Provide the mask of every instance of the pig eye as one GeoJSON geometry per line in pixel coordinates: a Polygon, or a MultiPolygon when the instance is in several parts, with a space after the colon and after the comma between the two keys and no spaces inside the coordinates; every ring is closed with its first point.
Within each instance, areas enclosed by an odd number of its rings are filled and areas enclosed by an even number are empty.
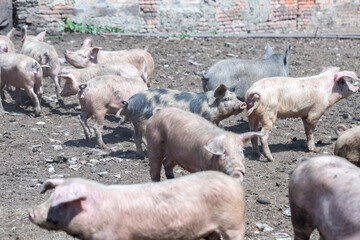
{"type": "Polygon", "coordinates": [[[231,98],[227,97],[222,100],[226,101],[229,101],[230,99],[231,98]]]}

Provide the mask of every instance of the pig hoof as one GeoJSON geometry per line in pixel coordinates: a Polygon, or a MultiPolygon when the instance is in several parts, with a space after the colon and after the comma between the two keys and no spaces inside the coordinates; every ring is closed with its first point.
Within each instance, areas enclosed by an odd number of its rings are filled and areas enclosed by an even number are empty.
{"type": "Polygon", "coordinates": [[[252,152],[252,155],[255,157],[260,157],[260,153],[258,152],[252,152]]]}
{"type": "Polygon", "coordinates": [[[315,148],[311,148],[311,150],[309,147],[309,151],[312,152],[316,152],[314,153],[319,152],[319,148],[313,147],[315,148]]]}
{"type": "Polygon", "coordinates": [[[60,98],[57,102],[58,105],[62,108],[66,108],[66,105],[65,105],[63,100],[61,99],[60,98]]]}

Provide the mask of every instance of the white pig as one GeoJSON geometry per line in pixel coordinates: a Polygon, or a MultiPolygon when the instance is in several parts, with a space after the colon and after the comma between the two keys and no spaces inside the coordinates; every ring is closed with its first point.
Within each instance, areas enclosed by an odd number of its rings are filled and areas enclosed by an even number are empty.
{"type": "MultiPolygon", "coordinates": [[[[268,139],[274,123],[277,117],[282,118],[295,118],[300,117],[303,122],[307,139],[307,146],[310,151],[317,151],[313,136],[313,132],[319,119],[327,109],[340,100],[349,96],[358,91],[358,87],[354,86],[344,78],[347,77],[357,79],[356,73],[349,71],[341,71],[337,67],[327,69],[320,74],[315,76],[298,78],[280,77],[266,78],[256,82],[252,85],[246,93],[245,97],[247,105],[249,125],[251,131],[257,130],[260,122],[262,125],[262,131],[266,132],[265,136],[261,137],[261,143],[265,157],[270,161],[274,160],[271,154],[268,144],[268,139]]],[[[259,152],[257,138],[252,139],[253,154],[259,156],[259,152]]]]}
{"type": "Polygon", "coordinates": [[[50,179],[45,182],[42,189],[42,193],[54,188],[55,190],[47,201],[33,209],[29,209],[29,217],[30,221],[48,230],[62,230],[73,236],[83,239],[94,240],[102,240],[107,239],[116,240],[174,240],[178,239],[187,240],[193,240],[208,237],[213,240],[218,239],[220,233],[224,240],[239,240],[243,239],[245,228],[244,224],[245,202],[245,193],[241,184],[236,180],[220,172],[206,171],[163,182],[127,185],[105,185],[92,181],[78,178],[68,179],[50,179]]]}

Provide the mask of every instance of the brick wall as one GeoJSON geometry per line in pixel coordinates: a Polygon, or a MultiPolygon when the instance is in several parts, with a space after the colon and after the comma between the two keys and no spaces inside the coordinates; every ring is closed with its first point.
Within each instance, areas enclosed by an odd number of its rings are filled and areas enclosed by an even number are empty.
{"type": "Polygon", "coordinates": [[[317,30],[321,32],[358,32],[360,28],[360,0],[13,0],[14,14],[14,24],[20,26],[24,24],[34,25],[39,31],[46,28],[49,32],[56,30],[59,25],[63,23],[63,19],[67,17],[80,23],[91,23],[97,25],[117,26],[128,32],[153,33],[175,33],[197,31],[205,33],[261,33],[265,32],[269,33],[313,32],[317,30]]]}

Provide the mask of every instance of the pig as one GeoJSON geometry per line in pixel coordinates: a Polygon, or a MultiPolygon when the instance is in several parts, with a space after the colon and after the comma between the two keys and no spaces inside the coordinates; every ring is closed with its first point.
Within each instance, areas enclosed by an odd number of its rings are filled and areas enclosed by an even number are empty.
{"type": "Polygon", "coordinates": [[[169,108],[160,109],[150,118],[146,130],[145,135],[147,142],[148,155],[150,167],[150,173],[152,181],[160,181],[161,164],[164,164],[165,174],[168,179],[174,178],[173,169],[177,164],[190,172],[195,172],[207,170],[214,170],[221,171],[241,181],[243,180],[245,173],[245,157],[243,152],[245,143],[253,137],[262,136],[264,133],[252,132],[237,134],[226,131],[216,126],[202,117],[196,114],[176,108],[169,108]]]}
{"type": "Polygon", "coordinates": [[[245,192],[241,184],[235,179],[217,171],[205,171],[162,182],[125,185],[106,185],[93,181],[79,178],[59,179],[50,179],[44,182],[41,193],[45,192],[50,189],[55,189],[48,200],[38,206],[28,210],[30,222],[49,230],[61,230],[75,237],[91,240],[110,239],[133,240],[139,239],[158,240],[173,240],[177,239],[192,240],[207,237],[212,240],[219,239],[221,233],[223,240],[243,240],[245,229],[244,221],[245,209],[245,192]]]}
{"type": "Polygon", "coordinates": [[[105,51],[101,50],[97,47],[93,47],[92,38],[88,36],[84,41],[81,49],[77,51],[73,52],[67,50],[66,49],[64,53],[66,61],[73,66],[77,68],[84,68],[97,65],[95,64],[109,63],[115,61],[122,61],[127,62],[133,65],[140,71],[142,71],[142,66],[145,60],[147,65],[148,87],[151,87],[151,81],[153,73],[154,67],[154,61],[150,53],[145,50],[140,49],[136,49],[116,51],[105,51]]]}
{"type": "Polygon", "coordinates": [[[334,153],[336,155],[345,158],[351,162],[354,162],[359,163],[360,161],[360,126],[358,126],[348,129],[343,125],[339,125],[338,124],[337,129],[341,128],[346,131],[342,132],[336,131],[340,135],[339,136],[335,144],[334,153]]]}
{"type": "Polygon", "coordinates": [[[53,46],[45,42],[45,37],[46,31],[41,32],[37,36],[27,35],[27,27],[26,25],[22,27],[21,32],[23,45],[20,53],[24,54],[33,58],[37,61],[42,65],[46,65],[49,67],[43,67],[43,77],[50,77],[53,81],[55,85],[55,90],[59,106],[65,107],[63,100],[60,95],[60,87],[58,75],[60,71],[60,64],[57,52],[53,46]]]}
{"type": "MultiPolygon", "coordinates": [[[[266,78],[258,81],[253,84],[246,93],[245,100],[247,104],[247,113],[251,132],[258,129],[259,121],[262,125],[262,131],[266,132],[265,136],[261,137],[262,149],[266,158],[270,161],[274,160],[271,154],[268,144],[268,138],[276,118],[295,118],[300,117],[303,122],[307,139],[307,147],[309,151],[317,151],[314,140],[313,132],[320,118],[326,110],[340,100],[349,96],[358,91],[358,87],[354,86],[344,78],[347,77],[357,79],[356,73],[349,71],[341,71],[336,67],[325,69],[320,75],[299,78],[281,77],[266,78]]],[[[257,139],[252,139],[253,155],[260,156],[259,152],[257,139]]]]}
{"type": "Polygon", "coordinates": [[[121,113],[131,121],[134,126],[134,137],[137,153],[140,157],[144,157],[141,144],[142,142],[146,127],[147,121],[152,115],[155,108],[170,107],[175,107],[195,113],[200,115],[206,119],[217,124],[224,119],[241,112],[246,108],[246,104],[237,99],[234,93],[230,93],[224,85],[220,85],[216,90],[203,93],[185,92],[168,89],[150,89],[136,94],[127,101],[122,102],[125,106],[118,112],[117,116],[121,113]]]}
{"type": "MultiPolygon", "coordinates": [[[[8,53],[4,54],[0,54],[0,86],[1,98],[5,101],[5,97],[3,89],[6,83],[16,88],[16,103],[19,104],[20,102],[20,98],[19,89],[22,88],[24,89],[33,102],[35,107],[35,116],[39,116],[41,111],[40,106],[40,102],[42,95],[42,70],[41,66],[37,61],[32,58],[22,54],[12,53],[8,53]]],[[[0,102],[0,113],[2,114],[4,111],[1,101],[0,102]]]]}
{"type": "Polygon", "coordinates": [[[341,240],[346,239],[351,236],[360,231],[360,169],[343,158],[335,156],[317,156],[309,158],[305,157],[299,160],[299,163],[291,175],[289,183],[289,199],[291,211],[291,219],[293,227],[295,240],[303,240],[310,239],[311,232],[316,228],[320,234],[320,239],[335,240],[341,240]]]}
{"type": "Polygon", "coordinates": [[[147,71],[145,67],[143,70],[143,77],[127,77],[112,75],[98,76],[83,84],[80,84],[79,99],[81,107],[81,112],[78,116],[79,121],[84,131],[87,140],[90,141],[91,136],[89,127],[87,124],[87,120],[94,115],[95,119],[94,131],[100,148],[105,149],[110,149],[103,141],[101,133],[105,116],[105,114],[116,114],[119,109],[123,106],[122,100],[127,100],[136,93],[147,89],[147,86],[143,80],[146,77],[147,71]]]}
{"type": "Polygon", "coordinates": [[[220,84],[224,84],[229,90],[234,92],[239,99],[243,101],[246,92],[254,82],[266,77],[285,76],[289,76],[288,60],[289,61],[291,45],[289,45],[284,54],[275,54],[270,45],[268,44],[265,52],[264,59],[252,60],[228,59],[222,60],[213,65],[207,72],[203,71],[203,77],[202,81],[203,85],[203,91],[215,90],[220,84]]]}
{"type": "MultiPolygon", "coordinates": [[[[128,76],[133,77],[137,77],[142,75],[138,69],[132,65],[128,63],[119,61],[121,62],[114,62],[110,63],[98,64],[92,67],[81,69],[63,69],[60,77],[65,79],[66,81],[62,90],[60,94],[63,97],[67,97],[78,94],[79,89],[79,85],[97,76],[108,75],[118,75],[127,77],[128,76]]],[[[146,62],[144,62],[141,69],[147,68],[146,62]]],[[[148,85],[148,78],[142,80],[148,85]]]]}
{"type": "Polygon", "coordinates": [[[0,46],[3,46],[3,48],[2,48],[4,52],[15,53],[15,47],[11,39],[13,35],[14,30],[15,32],[15,28],[12,28],[8,34],[6,35],[0,35],[0,46]],[[6,51],[4,50],[6,47],[6,51]]]}

